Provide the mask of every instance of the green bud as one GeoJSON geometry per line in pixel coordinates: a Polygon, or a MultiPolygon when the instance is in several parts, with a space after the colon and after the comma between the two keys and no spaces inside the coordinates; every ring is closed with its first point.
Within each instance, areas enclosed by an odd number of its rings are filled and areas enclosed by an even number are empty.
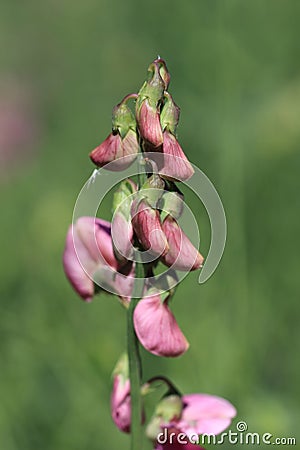
{"type": "Polygon", "coordinates": [[[180,113],[180,109],[174,102],[172,97],[169,93],[165,92],[165,102],[161,112],[160,119],[160,120],[163,132],[165,129],[170,132],[174,135],[176,134],[176,130],[179,120],[180,113]]]}
{"type": "Polygon", "coordinates": [[[113,108],[112,119],[112,129],[114,133],[119,133],[122,139],[124,138],[130,129],[135,131],[136,127],[136,121],[134,116],[132,112],[125,102],[122,102],[113,108]]]}
{"type": "Polygon", "coordinates": [[[132,194],[137,193],[137,187],[133,181],[129,179],[125,179],[127,180],[122,181],[118,188],[115,192],[113,198],[113,213],[118,209],[119,212],[123,214],[127,221],[129,220],[130,214],[130,209],[133,198],[132,194]]]}
{"type": "Polygon", "coordinates": [[[136,106],[138,112],[141,105],[144,100],[148,99],[150,106],[154,108],[157,108],[159,102],[162,100],[165,87],[165,83],[161,76],[160,71],[159,65],[155,61],[148,67],[148,78],[145,82],[141,88],[139,92],[136,106]]]}
{"type": "Polygon", "coordinates": [[[159,208],[164,211],[162,212],[163,216],[170,215],[174,218],[177,219],[181,216],[183,209],[184,206],[183,195],[181,195],[177,192],[164,192],[159,204],[159,208]]]}
{"type": "Polygon", "coordinates": [[[181,418],[183,404],[180,396],[172,394],[163,398],[158,404],[155,410],[154,414],[147,427],[146,432],[147,437],[153,440],[155,440],[161,429],[162,424],[171,422],[173,420],[177,420],[181,418]]]}

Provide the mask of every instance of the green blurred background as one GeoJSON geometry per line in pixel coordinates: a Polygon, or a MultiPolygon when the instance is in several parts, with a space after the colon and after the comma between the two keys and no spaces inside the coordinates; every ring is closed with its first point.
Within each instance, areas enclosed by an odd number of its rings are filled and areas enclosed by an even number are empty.
{"type": "MultiPolygon", "coordinates": [[[[86,155],[109,134],[112,107],[128,92],[136,91],[144,80],[148,64],[159,54],[166,59],[172,77],[171,92],[181,108],[180,141],[188,157],[208,175],[220,193],[226,212],[228,224],[228,241],[222,261],[214,276],[204,285],[197,285],[197,273],[192,274],[179,286],[172,308],[191,345],[189,352],[177,360],[160,359],[144,353],[145,378],[158,373],[168,375],[185,392],[207,392],[229,398],[239,410],[237,420],[246,420],[250,431],[269,432],[277,436],[297,436],[299,420],[299,309],[296,291],[299,286],[299,231],[300,95],[300,3],[296,0],[224,0],[154,1],[88,0],[79,3],[63,0],[25,1],[3,0],[0,12],[1,73],[0,78],[0,115],[1,283],[0,450],[88,450],[129,448],[129,438],[115,429],[110,417],[109,404],[112,368],[124,347],[125,313],[115,299],[104,294],[87,306],[71,289],[62,272],[61,258],[66,232],[78,192],[94,168],[86,155]]],[[[200,224],[202,235],[201,251],[206,255],[210,238],[207,216],[192,197],[186,196],[200,224]]],[[[110,218],[108,202],[102,216],[110,218]]]]}

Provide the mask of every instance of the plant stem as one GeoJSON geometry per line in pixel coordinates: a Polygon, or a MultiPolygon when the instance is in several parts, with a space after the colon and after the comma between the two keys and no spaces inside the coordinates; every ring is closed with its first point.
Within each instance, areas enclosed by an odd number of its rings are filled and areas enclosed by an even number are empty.
{"type": "MultiPolygon", "coordinates": [[[[133,316],[134,310],[138,302],[142,295],[141,280],[136,280],[133,293],[127,315],[127,325],[128,347],[129,370],[129,374],[131,394],[131,450],[142,450],[142,429],[141,425],[142,411],[141,395],[140,391],[141,387],[141,363],[139,351],[139,343],[134,329],[133,316]]],[[[135,277],[138,279],[144,276],[143,264],[139,262],[136,263],[135,277]]]]}

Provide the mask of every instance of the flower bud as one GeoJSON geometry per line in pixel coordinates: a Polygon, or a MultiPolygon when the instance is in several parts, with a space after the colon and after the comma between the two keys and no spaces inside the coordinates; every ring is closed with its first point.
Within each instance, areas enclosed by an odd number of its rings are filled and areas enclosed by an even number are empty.
{"type": "Polygon", "coordinates": [[[126,97],[122,102],[113,109],[112,126],[112,132],[102,144],[93,150],[90,154],[91,160],[99,167],[103,167],[107,164],[111,163],[107,168],[114,171],[120,171],[129,167],[136,157],[139,150],[139,146],[135,129],[136,127],[135,119],[131,111],[125,102],[126,97]]]}
{"type": "Polygon", "coordinates": [[[140,193],[140,195],[144,197],[152,208],[156,208],[159,201],[162,196],[164,191],[165,183],[163,179],[158,175],[154,172],[146,181],[141,188],[140,193]]]}
{"type": "Polygon", "coordinates": [[[169,267],[184,271],[189,271],[198,269],[202,266],[204,259],[197,249],[193,245],[174,219],[169,214],[163,222],[162,229],[168,241],[169,249],[167,253],[161,257],[162,262],[169,267]]]}
{"type": "Polygon", "coordinates": [[[148,438],[152,440],[156,440],[160,432],[163,425],[180,419],[182,413],[183,403],[181,398],[179,395],[171,394],[172,395],[167,395],[160,400],[156,407],[153,415],[146,429],[146,434],[148,438]]]}
{"type": "Polygon", "coordinates": [[[166,91],[164,95],[165,101],[164,105],[162,109],[160,119],[163,132],[166,129],[174,135],[176,134],[176,131],[179,120],[180,114],[180,109],[175,103],[171,95],[167,92],[166,91]]]}
{"type": "Polygon", "coordinates": [[[153,294],[147,296],[139,301],[134,311],[134,325],[137,336],[142,345],[151,353],[155,355],[169,357],[175,357],[180,355],[187,351],[189,344],[180,329],[173,314],[168,307],[169,296],[164,302],[159,294],[153,294]]]}
{"type": "Polygon", "coordinates": [[[148,79],[139,91],[138,98],[136,104],[136,118],[137,124],[141,138],[152,145],[155,148],[159,147],[163,142],[163,138],[160,120],[160,114],[159,107],[162,100],[165,87],[165,83],[161,76],[159,64],[155,61],[148,67],[148,79]]]}
{"type": "Polygon", "coordinates": [[[138,197],[132,204],[131,212],[133,229],[144,250],[149,251],[153,255],[158,257],[165,254],[168,250],[168,245],[166,237],[161,227],[159,211],[150,206],[146,199],[139,200],[138,197]]]}
{"type": "Polygon", "coordinates": [[[113,388],[111,396],[111,412],[113,420],[115,424],[121,431],[129,433],[130,432],[131,418],[130,386],[129,375],[128,362],[128,358],[127,354],[123,354],[119,360],[114,370],[113,375],[114,379],[113,384],[113,388]]]}
{"type": "Polygon", "coordinates": [[[170,192],[164,192],[163,197],[162,195],[161,200],[159,203],[159,209],[163,210],[166,213],[170,215],[175,219],[179,218],[182,214],[184,205],[183,195],[178,192],[174,192],[168,191],[170,192]]]}

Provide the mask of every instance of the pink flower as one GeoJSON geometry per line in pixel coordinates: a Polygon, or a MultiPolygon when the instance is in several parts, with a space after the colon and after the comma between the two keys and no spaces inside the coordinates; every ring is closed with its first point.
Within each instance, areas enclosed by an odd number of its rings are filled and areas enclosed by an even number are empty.
{"type": "Polygon", "coordinates": [[[155,434],[156,445],[155,450],[168,450],[172,448],[180,450],[191,450],[195,448],[200,448],[196,445],[199,441],[198,436],[203,434],[212,435],[217,435],[224,431],[230,424],[232,420],[236,415],[236,410],[230,402],[220,397],[214,396],[207,394],[189,394],[181,397],[182,406],[180,414],[174,408],[174,414],[172,414],[172,408],[175,403],[176,396],[172,395],[164,397],[156,409],[156,413],[148,426],[148,434],[152,439],[155,434]]]}
{"type": "Polygon", "coordinates": [[[139,149],[136,132],[131,129],[129,129],[126,135],[122,138],[118,131],[110,134],[102,144],[101,144],[90,153],[90,158],[98,167],[102,167],[109,163],[111,163],[108,167],[109,170],[118,171],[124,170],[130,166],[136,157],[139,149]]]}
{"type": "Polygon", "coordinates": [[[171,180],[178,181],[185,181],[192,177],[194,170],[183,151],[177,140],[175,136],[166,129],[163,134],[163,167],[159,167],[159,174],[163,177],[171,180]]]}
{"type": "Polygon", "coordinates": [[[121,296],[129,296],[131,292],[133,282],[132,273],[127,278],[120,274],[116,271],[128,273],[134,269],[126,264],[120,264],[115,257],[112,244],[111,233],[111,224],[101,219],[90,217],[80,217],[73,226],[70,226],[67,235],[65,248],[63,258],[63,264],[66,275],[74,289],[85,301],[91,301],[95,293],[95,287],[93,278],[98,278],[102,285],[104,282],[121,296]]]}
{"type": "Polygon", "coordinates": [[[169,214],[165,219],[162,225],[162,229],[167,239],[169,248],[168,252],[161,257],[162,262],[169,267],[179,270],[186,271],[196,270],[202,266],[204,259],[197,249],[193,245],[174,219],[169,214]]]}
{"type": "Polygon", "coordinates": [[[134,311],[134,325],[137,336],[142,345],[150,352],[158,356],[175,357],[180,355],[187,351],[189,344],[180,329],[173,314],[170,310],[168,304],[168,298],[164,302],[159,294],[146,297],[139,301],[134,311]]]}
{"type": "Polygon", "coordinates": [[[160,116],[158,111],[156,107],[150,103],[150,102],[147,98],[142,101],[141,105],[137,111],[137,122],[140,135],[142,138],[144,140],[151,144],[155,148],[161,146],[163,142],[163,135],[161,126],[160,121],[160,116]]]}
{"type": "Polygon", "coordinates": [[[138,202],[138,199],[133,202],[131,210],[133,228],[136,235],[144,250],[149,251],[153,255],[158,257],[165,254],[168,250],[168,245],[166,237],[162,229],[160,219],[159,211],[151,207],[145,199],[138,202]]]}

